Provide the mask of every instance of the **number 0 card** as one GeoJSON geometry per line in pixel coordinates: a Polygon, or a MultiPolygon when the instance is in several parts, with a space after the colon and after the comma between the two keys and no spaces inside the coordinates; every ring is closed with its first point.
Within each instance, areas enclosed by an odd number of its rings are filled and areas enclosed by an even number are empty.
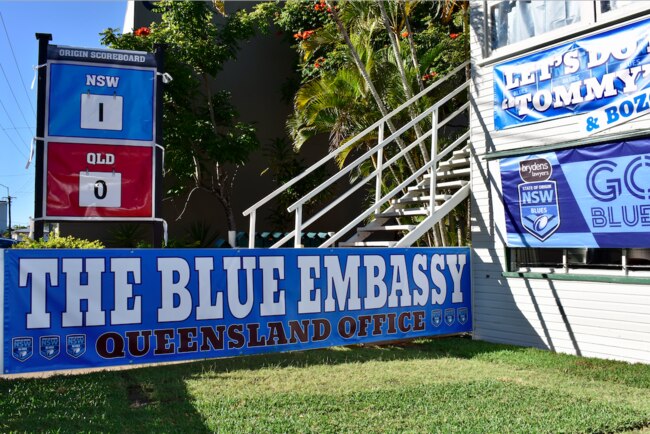
{"type": "Polygon", "coordinates": [[[46,217],[94,217],[149,218],[153,216],[152,204],[153,190],[153,172],[152,168],[153,150],[152,146],[132,146],[65,143],[52,142],[47,144],[46,207],[46,217]]]}

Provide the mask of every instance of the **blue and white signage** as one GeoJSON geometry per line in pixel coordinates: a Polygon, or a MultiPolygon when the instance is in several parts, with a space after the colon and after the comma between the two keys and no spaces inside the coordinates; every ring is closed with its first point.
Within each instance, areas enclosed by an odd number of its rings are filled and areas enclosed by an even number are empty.
{"type": "Polygon", "coordinates": [[[469,332],[472,328],[469,248],[426,249],[383,249],[189,250],[9,250],[5,251],[3,373],[12,373],[196,359],[319,348],[330,346],[469,332]]]}
{"type": "Polygon", "coordinates": [[[650,112],[650,18],[636,23],[595,35],[527,56],[495,65],[494,70],[494,122],[496,130],[577,114],[589,113],[580,125],[581,131],[587,135],[596,133],[650,112]]]}
{"type": "Polygon", "coordinates": [[[508,245],[512,247],[565,247],[650,248],[650,139],[642,139],[504,159],[500,162],[503,197],[508,245]]]}
{"type": "Polygon", "coordinates": [[[131,67],[95,65],[51,62],[49,66],[49,82],[47,135],[51,138],[61,138],[110,139],[112,144],[117,140],[131,140],[152,143],[154,133],[154,107],[156,74],[154,69],[135,69],[131,67]]]}
{"type": "Polygon", "coordinates": [[[156,98],[157,66],[155,56],[147,52],[92,49],[51,45],[48,49],[45,126],[44,174],[43,196],[43,217],[70,220],[101,219],[150,219],[154,216],[155,180],[155,137],[157,104],[156,98]]]}

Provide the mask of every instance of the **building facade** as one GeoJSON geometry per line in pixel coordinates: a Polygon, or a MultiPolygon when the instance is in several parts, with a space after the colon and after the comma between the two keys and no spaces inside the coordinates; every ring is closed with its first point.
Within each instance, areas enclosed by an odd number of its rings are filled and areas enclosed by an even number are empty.
{"type": "Polygon", "coordinates": [[[472,195],[472,226],[475,339],[537,347],[578,355],[650,363],[650,121],[650,85],[650,12],[644,2],[624,1],[470,1],[472,77],[471,89],[472,195]]]}

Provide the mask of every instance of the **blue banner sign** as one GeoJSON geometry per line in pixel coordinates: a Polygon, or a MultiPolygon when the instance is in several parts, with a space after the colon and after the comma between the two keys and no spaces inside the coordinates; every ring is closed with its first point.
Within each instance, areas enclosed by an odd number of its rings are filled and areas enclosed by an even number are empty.
{"type": "Polygon", "coordinates": [[[650,48],[648,36],[650,32],[650,19],[605,32],[533,54],[495,65],[494,70],[494,122],[496,130],[577,114],[594,112],[594,116],[588,116],[580,127],[585,134],[592,134],[644,114],[650,110],[650,48]]]}
{"type": "Polygon", "coordinates": [[[375,249],[185,250],[9,250],[5,251],[4,316],[4,373],[13,373],[223,357],[250,354],[301,350],[331,346],[468,332],[472,330],[469,248],[426,249],[427,248],[380,250],[375,249]]]}
{"type": "Polygon", "coordinates": [[[512,247],[560,247],[645,248],[650,247],[650,138],[632,141],[613,143],[503,159],[500,162],[501,177],[507,236],[507,244],[512,247]]]}

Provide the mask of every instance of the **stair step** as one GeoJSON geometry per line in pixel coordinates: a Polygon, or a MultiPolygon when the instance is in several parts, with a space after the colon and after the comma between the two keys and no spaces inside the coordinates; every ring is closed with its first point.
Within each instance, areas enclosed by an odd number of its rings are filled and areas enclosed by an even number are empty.
{"type": "Polygon", "coordinates": [[[459,159],[453,159],[447,160],[440,162],[439,166],[439,170],[447,170],[451,168],[462,167],[466,167],[470,165],[470,159],[468,158],[461,158],[459,159]]]}
{"type": "Polygon", "coordinates": [[[452,160],[464,158],[469,158],[470,154],[469,148],[466,148],[452,152],[452,160]]]}
{"type": "MultiPolygon", "coordinates": [[[[452,169],[438,170],[436,175],[438,179],[450,178],[459,177],[465,177],[470,175],[471,171],[469,167],[465,167],[461,168],[456,168],[452,169]]],[[[430,178],[430,174],[426,173],[424,176],[425,179],[430,178]]]]}
{"type": "Polygon", "coordinates": [[[387,225],[385,226],[381,226],[369,228],[367,227],[358,228],[357,231],[360,232],[372,232],[395,231],[411,231],[417,226],[413,225],[387,225]]]}
{"type": "MultiPolygon", "coordinates": [[[[430,198],[428,195],[419,195],[410,197],[406,196],[396,200],[392,200],[390,204],[396,205],[409,204],[421,202],[429,202],[430,198]]],[[[440,202],[445,201],[452,197],[452,195],[439,194],[435,196],[435,201],[440,202]]]]}
{"type": "Polygon", "coordinates": [[[340,242],[338,247],[392,247],[396,245],[398,241],[359,241],[355,242],[340,242]]]}
{"type": "MultiPolygon", "coordinates": [[[[461,188],[466,185],[470,182],[466,180],[456,180],[452,181],[440,182],[436,184],[438,189],[447,188],[461,188]]],[[[428,182],[426,182],[414,187],[409,187],[408,190],[409,192],[414,191],[428,191],[430,187],[428,182]]]]}
{"type": "Polygon", "coordinates": [[[389,218],[406,216],[410,216],[427,215],[429,211],[428,212],[428,208],[410,208],[406,209],[397,209],[393,211],[389,211],[381,213],[376,218],[389,218]]]}

